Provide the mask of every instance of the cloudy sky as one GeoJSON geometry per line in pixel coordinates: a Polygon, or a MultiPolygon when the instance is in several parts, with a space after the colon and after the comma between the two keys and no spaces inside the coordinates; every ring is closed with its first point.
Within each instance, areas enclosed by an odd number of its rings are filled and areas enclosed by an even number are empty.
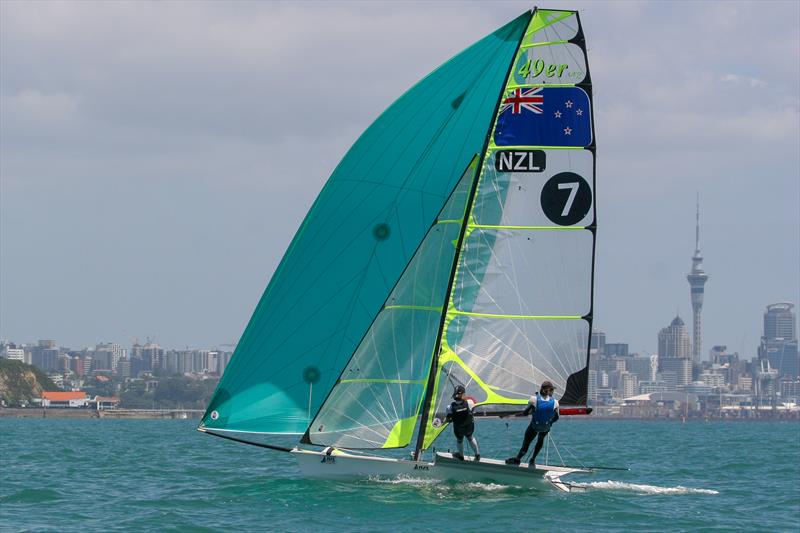
{"type": "MultiPolygon", "coordinates": [[[[303,216],[340,158],[368,124],[399,95],[440,63],[530,7],[531,3],[384,3],[2,2],[0,11],[0,336],[20,343],[48,337],[74,349],[108,340],[127,344],[150,337],[166,347],[207,347],[236,342],[303,216]]],[[[701,246],[708,275],[704,312],[704,352],[718,343],[749,357],[755,354],[766,304],[800,299],[800,8],[798,2],[553,3],[546,7],[579,8],[587,37],[594,86],[598,157],[598,239],[595,322],[612,341],[629,342],[632,350],[655,351],[657,332],[679,312],[690,324],[691,310],[686,279],[694,247],[695,194],[699,193],[702,207],[701,246]]]]}

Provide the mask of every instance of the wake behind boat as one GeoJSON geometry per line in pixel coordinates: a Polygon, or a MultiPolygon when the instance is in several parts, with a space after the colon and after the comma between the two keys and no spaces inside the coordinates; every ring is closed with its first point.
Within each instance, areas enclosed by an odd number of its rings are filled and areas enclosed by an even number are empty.
{"type": "Polygon", "coordinates": [[[453,388],[463,389],[483,416],[497,416],[520,411],[541,383],[552,382],[560,394],[561,414],[587,414],[588,360],[593,308],[595,157],[592,92],[583,31],[576,11],[533,9],[458,54],[406,92],[365,131],[337,167],[304,220],[261,299],[218,386],[198,430],[252,444],[248,435],[295,434],[303,447],[262,446],[292,453],[307,476],[328,477],[413,475],[438,479],[499,481],[516,484],[547,483],[568,491],[562,476],[589,471],[573,467],[510,465],[498,460],[460,461],[443,452],[427,463],[422,455],[448,426],[447,409],[453,388]],[[377,456],[376,451],[409,447],[413,444],[412,460],[377,456]]]}

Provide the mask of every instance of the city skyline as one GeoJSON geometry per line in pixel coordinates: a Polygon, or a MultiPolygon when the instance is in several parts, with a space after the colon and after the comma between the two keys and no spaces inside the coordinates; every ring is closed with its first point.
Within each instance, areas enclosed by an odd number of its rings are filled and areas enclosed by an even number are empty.
{"type": "MultiPolygon", "coordinates": [[[[203,5],[143,4],[133,17],[123,5],[1,3],[0,59],[3,119],[0,125],[0,337],[18,339],[55,338],[72,347],[93,344],[95,334],[126,341],[150,336],[165,345],[237,343],[261,294],[307,210],[341,156],[384,107],[416,81],[478,36],[489,32],[530,5],[519,3],[364,6],[303,4],[285,10],[270,4],[203,5]],[[324,92],[298,82],[316,71],[329,82],[324,92]],[[176,43],[168,21],[180,21],[186,38],[176,43]],[[437,27],[408,39],[408,27],[430,28],[437,27]],[[403,45],[387,59],[384,50],[403,45]]],[[[703,345],[724,344],[749,355],[759,346],[761,312],[768,303],[800,300],[800,215],[797,211],[799,62],[784,57],[799,46],[796,3],[691,4],[691,18],[667,4],[575,3],[585,17],[596,100],[598,229],[594,326],[629,342],[633,351],[656,352],[656,331],[671,320],[676,306],[688,321],[692,306],[686,299],[686,254],[691,246],[693,203],[686,198],[698,190],[703,199],[703,255],[713,281],[706,289],[702,318],[703,345]],[[760,25],[772,30],[756,40],[740,38],[760,25]]]]}

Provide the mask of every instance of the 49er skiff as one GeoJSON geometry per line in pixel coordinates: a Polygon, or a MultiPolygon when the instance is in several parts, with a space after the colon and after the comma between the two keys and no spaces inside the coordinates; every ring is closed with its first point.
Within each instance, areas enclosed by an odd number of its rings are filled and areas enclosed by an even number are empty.
{"type": "Polygon", "coordinates": [[[301,225],[254,312],[198,428],[208,433],[251,444],[247,434],[298,434],[302,445],[325,449],[267,447],[292,452],[306,475],[325,477],[410,475],[443,479],[491,480],[518,483],[548,481],[564,491],[571,488],[560,477],[589,469],[558,466],[510,466],[498,461],[462,462],[440,452],[428,463],[422,455],[446,427],[445,412],[454,386],[463,384],[484,415],[493,416],[520,410],[544,379],[555,383],[563,414],[587,414],[588,356],[591,329],[595,235],[595,150],[591,83],[579,15],[574,11],[534,9],[515,19],[446,62],[399,98],[363,133],[336,168],[301,225]],[[357,452],[408,447],[414,443],[412,461],[357,452]]]}

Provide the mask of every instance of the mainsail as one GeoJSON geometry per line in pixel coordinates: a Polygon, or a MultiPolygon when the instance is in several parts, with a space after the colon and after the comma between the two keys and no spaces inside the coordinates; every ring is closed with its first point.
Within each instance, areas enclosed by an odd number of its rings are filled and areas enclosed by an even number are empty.
{"type": "Polygon", "coordinates": [[[219,431],[303,434],[369,330],[382,326],[384,334],[391,335],[391,328],[378,316],[408,265],[444,209],[470,162],[483,148],[498,97],[531,15],[527,12],[446,62],[391,105],[360,137],[334,171],[300,227],[257,306],[201,422],[201,428],[219,431]]]}
{"type": "Polygon", "coordinates": [[[589,348],[592,314],[595,217],[593,206],[595,162],[590,80],[583,35],[577,11],[536,10],[520,45],[490,137],[474,195],[469,200],[463,241],[460,246],[438,348],[433,359],[416,451],[427,448],[445,427],[443,422],[454,384],[462,384],[485,412],[525,403],[543,380],[552,381],[560,393],[562,405],[585,406],[587,401],[589,348]]]}
{"type": "Polygon", "coordinates": [[[587,405],[589,339],[591,330],[595,233],[595,149],[591,86],[583,34],[577,11],[537,10],[526,13],[450,60],[401,97],[363,134],[336,169],[307,216],[258,305],[200,425],[206,430],[266,433],[303,433],[303,443],[350,448],[396,448],[408,446],[417,433],[416,456],[433,442],[445,426],[445,412],[454,386],[461,384],[487,414],[520,408],[544,379],[555,383],[563,406],[587,405]]]}

